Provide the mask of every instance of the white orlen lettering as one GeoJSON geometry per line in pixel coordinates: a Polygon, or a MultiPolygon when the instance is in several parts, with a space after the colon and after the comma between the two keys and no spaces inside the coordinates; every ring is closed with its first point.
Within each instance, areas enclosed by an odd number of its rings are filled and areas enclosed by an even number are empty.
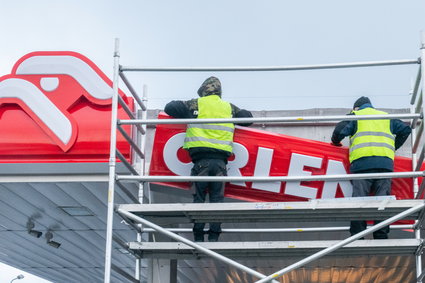
{"type": "MultiPolygon", "coordinates": [[[[309,176],[313,173],[304,170],[304,166],[319,168],[321,168],[322,158],[315,157],[293,153],[291,157],[289,170],[288,171],[288,176],[309,176]]],[[[317,189],[311,187],[303,186],[302,187],[301,182],[287,182],[285,189],[285,194],[304,198],[313,199],[317,198],[317,189]]]]}
{"type": "MultiPolygon", "coordinates": [[[[351,197],[352,195],[352,186],[350,182],[351,181],[328,181],[324,183],[324,185],[322,193],[322,198],[335,198],[338,184],[339,184],[345,198],[346,197],[351,197]]],[[[328,163],[326,175],[342,175],[347,174],[346,170],[342,162],[333,160],[329,160],[328,163]]]]}
{"type": "MultiPolygon", "coordinates": [[[[178,150],[182,147],[184,143],[185,133],[180,133],[171,137],[166,143],[164,147],[163,154],[164,161],[169,170],[177,175],[186,176],[190,176],[191,169],[193,166],[192,162],[185,163],[181,161],[177,158],[177,154],[178,150]]],[[[229,176],[242,176],[240,169],[246,166],[249,157],[247,149],[239,143],[233,143],[233,151],[235,155],[235,159],[229,162],[227,166],[229,176]]],[[[231,184],[242,186],[246,186],[245,182],[235,182],[231,184]]]]}
{"type": "MultiPolygon", "coordinates": [[[[233,152],[235,156],[234,160],[228,162],[227,167],[229,176],[242,176],[240,169],[246,166],[248,162],[249,158],[249,154],[247,149],[242,145],[238,143],[233,143],[233,152]]],[[[231,182],[231,184],[246,187],[246,183],[244,182],[231,182]]]]}
{"type": "MultiPolygon", "coordinates": [[[[270,171],[274,150],[267,148],[259,147],[257,155],[257,158],[255,166],[254,176],[270,176],[270,171]]],[[[280,193],[281,182],[253,182],[252,188],[276,193],[280,193]]]]}

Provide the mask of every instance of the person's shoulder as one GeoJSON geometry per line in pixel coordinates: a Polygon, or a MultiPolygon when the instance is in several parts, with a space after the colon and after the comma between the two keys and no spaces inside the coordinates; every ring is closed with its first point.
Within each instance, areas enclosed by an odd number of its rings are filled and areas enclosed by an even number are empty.
{"type": "Polygon", "coordinates": [[[185,101],[186,106],[191,110],[197,110],[198,108],[198,98],[193,98],[195,99],[192,99],[185,101]]]}

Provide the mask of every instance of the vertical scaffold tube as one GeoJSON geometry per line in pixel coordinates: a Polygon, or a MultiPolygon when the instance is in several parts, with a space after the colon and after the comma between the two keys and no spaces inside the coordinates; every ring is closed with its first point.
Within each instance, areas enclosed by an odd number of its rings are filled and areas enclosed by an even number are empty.
{"type": "MultiPolygon", "coordinates": [[[[425,93],[425,30],[422,30],[421,33],[421,63],[420,61],[421,67],[421,71],[422,91],[422,95],[424,95],[425,93]]],[[[416,255],[416,278],[420,277],[422,273],[422,256],[420,253],[416,255]]],[[[420,239],[421,239],[421,236],[420,227],[415,227],[415,238],[420,239]]],[[[424,106],[425,102],[422,96],[422,112],[425,108],[424,106]]]]}
{"type": "MultiPolygon", "coordinates": [[[[411,154],[412,160],[412,168],[416,168],[417,166],[417,156],[416,152],[413,151],[414,145],[416,138],[416,127],[412,127],[411,137],[411,141],[412,155],[411,154]]],[[[413,195],[415,198],[419,190],[418,179],[419,178],[412,178],[413,182],[413,195]]],[[[411,105],[410,109],[410,113],[414,115],[416,107],[414,101],[411,105]]],[[[413,97],[414,93],[414,83],[412,82],[410,93],[409,92],[410,97],[413,97]]],[[[415,122],[415,119],[411,120],[415,122]]]]}
{"type": "Polygon", "coordinates": [[[105,260],[105,266],[104,283],[110,283],[111,273],[112,251],[112,242],[113,224],[114,202],[114,189],[115,183],[116,161],[116,141],[117,119],[118,97],[119,64],[119,39],[115,39],[114,64],[113,85],[113,89],[111,121],[110,149],[109,170],[108,196],[107,197],[107,222],[106,237],[105,260]]]}
{"type": "MultiPolygon", "coordinates": [[[[144,157],[140,161],[140,168],[139,175],[145,175],[146,165],[146,152],[145,147],[146,149],[146,144],[147,126],[143,123],[142,128],[145,134],[140,134],[140,143],[139,145],[144,157]]],[[[139,203],[144,203],[145,187],[147,183],[143,182],[139,184],[139,190],[138,195],[139,203]]],[[[141,273],[142,259],[138,258],[136,261],[136,265],[135,278],[139,280],[141,279],[141,273]]],[[[143,84],[143,90],[142,99],[143,105],[147,106],[147,86],[143,84]]],[[[142,120],[147,120],[147,109],[140,109],[142,112],[142,120]]],[[[140,242],[142,241],[142,234],[137,232],[137,241],[140,242]]],[[[138,224],[141,229],[143,224],[138,224]]],[[[150,202],[150,199],[147,201],[150,202]]],[[[138,109],[137,107],[136,105],[136,109],[138,109]]],[[[137,116],[136,114],[137,118],[140,118],[137,116]]]]}

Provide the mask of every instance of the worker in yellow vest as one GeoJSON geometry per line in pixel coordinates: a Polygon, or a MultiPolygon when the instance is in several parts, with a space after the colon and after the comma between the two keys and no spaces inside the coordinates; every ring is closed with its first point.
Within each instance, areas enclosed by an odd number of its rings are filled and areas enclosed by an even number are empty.
{"type": "MultiPolygon", "coordinates": [[[[228,159],[232,153],[233,145],[234,123],[209,123],[207,124],[188,124],[183,148],[188,151],[194,165],[191,171],[191,176],[227,176],[227,170],[226,166],[228,159]]],[[[252,117],[251,112],[239,108],[232,104],[221,99],[222,92],[220,79],[213,77],[209,77],[203,83],[197,92],[200,98],[193,99],[186,101],[175,100],[170,102],[165,106],[164,111],[169,115],[175,118],[197,118],[201,119],[214,118],[243,118],[252,117]]],[[[193,203],[204,203],[206,198],[207,193],[209,193],[209,202],[214,203],[223,202],[224,196],[224,182],[194,182],[192,185],[193,203]]],[[[212,242],[216,242],[221,232],[221,223],[214,222],[210,224],[208,232],[208,240],[212,242]]],[[[204,231],[205,223],[195,223],[193,228],[194,240],[200,242],[204,241],[204,231]]],[[[250,123],[238,124],[246,127],[252,124],[250,123]]]]}
{"type": "MultiPolygon", "coordinates": [[[[342,146],[341,142],[346,136],[350,136],[349,160],[350,160],[350,173],[365,173],[392,172],[394,167],[394,160],[395,150],[401,147],[411,133],[411,128],[399,119],[368,120],[344,121],[337,124],[333,132],[331,139],[333,144],[337,146],[342,146]]],[[[353,197],[359,197],[368,196],[372,193],[376,196],[381,196],[390,195],[391,189],[391,179],[360,179],[356,180],[352,180],[353,190],[353,197]]],[[[361,96],[354,104],[352,114],[355,115],[382,115],[388,113],[374,109],[368,97],[361,96]]],[[[351,235],[356,234],[366,229],[366,221],[351,221],[350,230],[351,235]]],[[[373,232],[374,239],[388,239],[389,226],[373,232]]],[[[380,221],[375,221],[376,225],[380,221]]]]}

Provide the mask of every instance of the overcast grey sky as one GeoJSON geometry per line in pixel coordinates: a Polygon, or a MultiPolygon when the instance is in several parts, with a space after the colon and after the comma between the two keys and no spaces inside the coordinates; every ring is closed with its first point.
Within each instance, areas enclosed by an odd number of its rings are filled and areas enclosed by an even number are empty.
{"type": "MultiPolygon", "coordinates": [[[[401,1],[397,0],[353,1],[326,0],[322,1],[285,1],[279,0],[257,1],[222,0],[210,1],[189,0],[177,1],[102,1],[98,0],[84,1],[3,1],[0,16],[3,28],[0,74],[7,74],[16,60],[26,53],[37,50],[71,50],[80,52],[90,58],[110,76],[112,72],[114,39],[120,37],[121,65],[129,66],[277,66],[387,60],[417,59],[420,55],[420,31],[425,29],[425,2],[421,0],[401,1]]],[[[408,107],[408,95],[411,83],[417,72],[418,65],[314,71],[248,73],[142,73],[129,75],[137,90],[141,90],[143,84],[148,84],[149,108],[162,108],[171,99],[189,99],[195,96],[198,87],[205,77],[215,75],[221,79],[225,98],[241,107],[253,110],[305,109],[317,107],[350,107],[359,95],[369,95],[376,107],[389,108],[408,107]]]]}
{"type": "MultiPolygon", "coordinates": [[[[191,66],[197,67],[214,66],[278,66],[388,60],[417,59],[420,55],[420,31],[425,29],[425,1],[375,0],[342,1],[338,0],[309,1],[267,0],[262,1],[218,0],[211,1],[191,0],[170,1],[94,0],[51,1],[45,0],[0,0],[0,22],[2,27],[0,54],[0,75],[7,75],[16,61],[22,56],[32,51],[67,50],[79,52],[91,59],[110,77],[112,73],[114,38],[120,38],[121,64],[125,66],[172,66],[176,67],[191,66]]],[[[418,69],[418,65],[408,66],[294,72],[238,73],[146,73],[129,75],[136,89],[141,91],[143,83],[148,85],[149,108],[162,109],[170,99],[189,99],[196,96],[196,90],[207,76],[214,75],[222,79],[223,97],[242,108],[253,110],[306,109],[318,107],[349,108],[359,95],[369,96],[377,108],[408,108],[410,84],[418,69]]]]}

